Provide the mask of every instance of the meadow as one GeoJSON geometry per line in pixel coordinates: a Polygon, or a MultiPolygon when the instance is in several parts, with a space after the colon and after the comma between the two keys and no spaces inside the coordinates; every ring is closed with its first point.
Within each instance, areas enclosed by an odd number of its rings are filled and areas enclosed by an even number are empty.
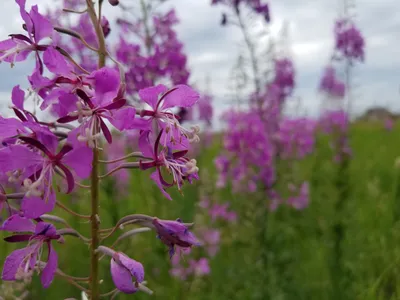
{"type": "MultiPolygon", "coordinates": [[[[310,71],[299,62],[295,49],[305,49],[305,64],[315,64],[311,45],[326,44],[308,38],[292,47],[291,30],[278,5],[260,0],[212,0],[197,6],[186,1],[142,0],[133,2],[114,0],[67,0],[31,6],[23,0],[15,0],[13,14],[19,22],[17,27],[3,25],[7,35],[0,43],[0,62],[10,68],[3,74],[12,74],[6,90],[8,112],[0,112],[0,211],[1,263],[0,299],[36,300],[163,299],[191,300],[210,299],[344,299],[400,299],[399,276],[400,165],[398,116],[382,107],[373,108],[380,121],[367,121],[367,117],[350,122],[360,111],[354,111],[354,102],[359,103],[357,71],[366,61],[368,34],[364,36],[357,19],[356,7],[352,1],[342,0],[336,13],[328,2],[323,5],[333,35],[331,48],[323,47],[319,81],[311,82],[310,71]],[[207,21],[199,21],[196,29],[188,16],[198,9],[207,18],[214,9],[213,25],[202,31],[207,21]],[[210,66],[205,74],[192,70],[194,61],[199,68],[210,66]],[[197,42],[206,45],[204,53],[194,51],[197,42]],[[318,113],[308,113],[306,105],[319,108],[318,113]],[[213,51],[212,34],[218,34],[215,47],[213,51]],[[235,58],[223,49],[235,50],[235,58]],[[187,28],[201,39],[196,41],[187,28]]],[[[319,6],[314,2],[310,11],[319,11],[319,6]]],[[[288,0],[284,8],[294,6],[288,0]]]]}
{"type": "MultiPolygon", "coordinates": [[[[139,212],[167,219],[181,218],[185,221],[194,220],[194,232],[205,226],[218,228],[222,233],[218,252],[210,261],[211,272],[200,276],[192,275],[182,280],[170,274],[171,264],[165,246],[160,243],[153,232],[145,232],[121,242],[118,247],[128,255],[142,262],[146,270],[146,278],[149,287],[156,287],[154,295],[136,294],[135,299],[396,299],[400,298],[399,277],[400,238],[399,233],[400,203],[400,165],[398,159],[398,152],[400,125],[396,125],[392,131],[386,131],[380,123],[356,123],[350,128],[353,153],[349,168],[349,196],[339,215],[335,213],[338,192],[336,181],[339,165],[332,160],[332,151],[326,136],[319,136],[314,153],[295,168],[297,174],[310,180],[310,205],[301,212],[287,206],[280,206],[275,212],[270,212],[262,219],[257,219],[257,213],[269,200],[259,194],[234,194],[230,187],[215,189],[216,173],[213,161],[220,150],[220,136],[216,134],[212,146],[202,150],[197,157],[201,178],[197,184],[184,186],[184,198],[178,193],[172,193],[173,201],[167,201],[153,184],[145,184],[148,173],[131,171],[130,181],[123,190],[117,188],[115,182],[109,181],[101,191],[102,228],[109,227],[126,214],[139,212]],[[219,203],[229,202],[231,209],[237,213],[237,222],[212,221],[200,204],[205,191],[212,202],[219,203]],[[334,254],[335,225],[339,221],[343,226],[341,256],[340,274],[331,271],[334,254]],[[341,282],[335,282],[337,274],[341,282]],[[265,235],[260,239],[260,232],[265,235]]],[[[90,263],[87,253],[87,246],[81,244],[73,237],[66,237],[65,250],[59,252],[60,268],[68,274],[83,277],[90,263]]],[[[80,294],[75,287],[57,277],[49,289],[43,291],[37,276],[27,288],[31,294],[31,299],[65,299],[69,297],[80,299],[80,294]]],[[[88,196],[83,193],[61,199],[65,203],[70,203],[70,207],[83,214],[88,212],[89,206],[83,199],[88,196]]],[[[113,289],[108,270],[110,265],[107,258],[101,261],[101,291],[106,292],[113,289]]],[[[85,234],[89,234],[82,221],[58,209],[57,214],[67,220],[70,225],[85,234]]],[[[200,257],[205,249],[198,247],[188,257],[200,257]]],[[[2,246],[2,252],[9,253],[12,248],[8,243],[2,246]]],[[[129,295],[120,295],[118,299],[132,299],[129,295]]],[[[110,238],[107,242],[111,244],[115,239],[110,238]]]]}

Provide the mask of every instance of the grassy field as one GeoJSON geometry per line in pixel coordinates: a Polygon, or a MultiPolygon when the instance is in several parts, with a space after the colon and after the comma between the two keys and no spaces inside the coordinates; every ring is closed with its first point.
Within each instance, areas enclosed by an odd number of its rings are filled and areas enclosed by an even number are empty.
{"type": "MultiPolygon", "coordinates": [[[[171,265],[166,248],[155,236],[154,232],[143,233],[120,243],[118,249],[144,264],[148,285],[156,293],[152,296],[141,293],[129,296],[119,295],[118,299],[271,299],[400,299],[400,167],[395,167],[396,158],[400,155],[400,128],[399,124],[391,131],[385,131],[382,125],[359,124],[351,128],[351,145],[353,152],[348,175],[348,198],[338,211],[337,204],[340,193],[337,183],[339,165],[333,161],[328,139],[320,136],[314,155],[301,162],[297,162],[288,169],[284,161],[279,167],[279,189],[283,191],[290,180],[310,180],[311,204],[301,212],[282,205],[276,212],[260,215],[268,201],[262,193],[234,195],[229,187],[219,190],[215,188],[216,175],[213,160],[219,152],[219,143],[201,153],[198,158],[201,180],[193,185],[184,187],[184,197],[172,191],[173,201],[166,200],[148,177],[149,172],[133,172],[129,186],[119,191],[111,181],[103,185],[101,197],[101,227],[108,228],[125,214],[142,213],[169,219],[180,217],[187,222],[194,220],[197,227],[216,227],[221,230],[221,240],[219,252],[210,260],[211,274],[207,276],[188,278],[184,281],[171,276],[169,272],[171,265]],[[238,215],[237,223],[212,222],[198,202],[205,197],[216,203],[229,202],[238,215]],[[337,223],[343,228],[340,237],[341,245],[339,259],[335,247],[337,223]]],[[[66,244],[57,246],[61,270],[75,276],[87,276],[89,265],[88,248],[73,237],[66,237],[66,244]]],[[[41,288],[39,280],[37,275],[30,287],[31,299],[65,299],[71,297],[79,298],[79,290],[57,277],[48,291],[41,288]]],[[[89,213],[88,192],[61,200],[80,213],[89,213]]],[[[109,258],[102,261],[102,292],[108,292],[114,288],[109,273],[109,258]]],[[[58,211],[74,227],[89,235],[89,224],[58,211]]],[[[199,247],[192,252],[193,257],[201,257],[205,250],[199,247]]],[[[12,250],[11,246],[2,243],[1,253],[8,253],[12,250]]],[[[109,246],[116,238],[111,238],[104,243],[109,246]]]]}

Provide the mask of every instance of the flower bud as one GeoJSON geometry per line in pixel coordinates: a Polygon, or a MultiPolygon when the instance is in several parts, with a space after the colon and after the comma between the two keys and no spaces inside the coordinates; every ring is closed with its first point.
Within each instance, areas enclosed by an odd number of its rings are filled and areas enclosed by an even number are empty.
{"type": "Polygon", "coordinates": [[[103,16],[101,20],[101,26],[103,31],[104,37],[107,37],[109,34],[111,30],[110,27],[109,21],[103,16]]]}
{"type": "Polygon", "coordinates": [[[109,5],[116,6],[119,4],[119,0],[109,0],[107,1],[111,4],[109,5]]]}

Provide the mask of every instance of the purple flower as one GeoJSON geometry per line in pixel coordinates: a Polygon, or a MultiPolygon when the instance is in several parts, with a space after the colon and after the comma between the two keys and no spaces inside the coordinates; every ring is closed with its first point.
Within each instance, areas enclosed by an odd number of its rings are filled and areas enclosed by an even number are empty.
{"type": "Polygon", "coordinates": [[[392,118],[388,117],[387,119],[386,117],[384,124],[385,128],[387,131],[391,131],[393,130],[394,122],[392,118]]]}
{"type": "Polygon", "coordinates": [[[49,46],[38,44],[44,39],[52,36],[53,28],[50,21],[41,15],[38,11],[37,5],[31,7],[31,11],[28,13],[25,9],[25,0],[16,0],[16,2],[20,8],[20,14],[25,23],[24,25],[27,32],[27,36],[22,34],[12,34],[10,39],[0,42],[0,62],[3,61],[13,63],[25,60],[31,52],[35,52],[36,56],[37,66],[41,74],[43,71],[43,67],[41,59],[39,55],[39,51],[43,51],[49,46]]]}
{"type": "Polygon", "coordinates": [[[111,259],[111,275],[114,283],[117,289],[124,293],[129,294],[135,293],[139,287],[139,283],[144,282],[144,269],[142,264],[130,258],[124,254],[120,252],[115,252],[111,259]]]}
{"type": "Polygon", "coordinates": [[[133,128],[135,113],[135,108],[126,106],[126,100],[123,96],[124,92],[124,87],[120,85],[119,74],[116,70],[105,67],[92,73],[88,78],[92,83],[94,90],[94,94],[90,96],[84,91],[80,89],[75,90],[80,99],[76,103],[77,110],[70,112],[65,116],[57,120],[61,123],[68,123],[77,120],[81,125],[69,133],[68,141],[73,144],[80,142],[86,142],[90,147],[94,147],[94,141],[100,137],[92,133],[96,132],[95,128],[99,127],[108,143],[112,143],[112,135],[104,120],[108,120],[120,131],[133,128]]]}
{"type": "Polygon", "coordinates": [[[313,152],[314,148],[315,140],[315,131],[317,123],[313,120],[305,118],[299,118],[297,119],[286,119],[282,121],[279,128],[278,137],[280,148],[280,154],[282,158],[287,159],[302,159],[313,152]]]}
{"type": "Polygon", "coordinates": [[[66,143],[56,154],[58,143],[57,137],[49,135],[42,138],[43,139],[24,136],[20,136],[19,140],[23,144],[11,145],[0,150],[0,170],[8,174],[12,178],[15,172],[18,172],[18,178],[22,182],[26,192],[22,205],[22,209],[28,217],[35,218],[53,209],[55,202],[55,195],[53,189],[53,176],[56,172],[61,173],[66,180],[67,184],[67,193],[71,192],[75,186],[74,174],[83,179],[90,175],[91,169],[92,151],[88,148],[84,147],[74,148],[66,143]]]}
{"type": "Polygon", "coordinates": [[[199,276],[201,276],[208,275],[211,271],[209,264],[209,262],[207,258],[203,257],[204,258],[200,258],[198,261],[192,260],[189,261],[189,272],[194,273],[194,275],[199,276]]]}
{"type": "Polygon", "coordinates": [[[326,68],[320,83],[319,90],[322,91],[335,98],[342,99],[345,95],[345,84],[341,80],[336,77],[336,73],[335,69],[331,66],[329,66],[326,68]]]}
{"type": "Polygon", "coordinates": [[[197,104],[198,107],[199,115],[198,119],[206,122],[206,124],[210,126],[212,122],[213,113],[212,98],[210,95],[203,95],[205,96],[201,97],[197,104]]]}
{"type": "Polygon", "coordinates": [[[41,254],[43,250],[43,246],[47,246],[48,256],[47,262],[42,272],[41,281],[44,288],[48,288],[52,282],[57,268],[58,262],[57,255],[51,243],[54,240],[62,240],[61,236],[57,234],[56,229],[51,223],[39,222],[35,225],[32,221],[18,215],[14,215],[7,219],[0,229],[6,231],[10,231],[19,233],[12,236],[6,237],[5,241],[13,243],[17,242],[30,241],[27,247],[13,251],[5,260],[2,275],[2,280],[7,281],[13,281],[31,275],[36,265],[40,263],[41,254]],[[23,232],[31,232],[28,234],[23,232]]]}
{"type": "Polygon", "coordinates": [[[295,72],[293,64],[291,60],[287,58],[277,59],[275,62],[275,76],[273,84],[279,87],[279,96],[280,102],[284,102],[285,98],[292,94],[295,84],[295,72]]]}
{"type": "Polygon", "coordinates": [[[235,212],[231,211],[228,211],[228,208],[230,204],[227,201],[226,203],[219,205],[220,204],[215,204],[211,207],[209,211],[209,215],[211,216],[212,221],[214,221],[218,218],[221,218],[227,221],[231,221],[232,222],[236,221],[237,216],[235,212]]]}
{"type": "Polygon", "coordinates": [[[150,106],[150,109],[144,109],[141,113],[141,117],[147,119],[149,131],[151,128],[152,120],[156,120],[160,129],[163,129],[164,133],[161,139],[161,144],[166,146],[175,147],[186,146],[186,140],[193,141],[198,140],[198,129],[194,128],[190,131],[181,126],[175,114],[170,111],[171,107],[191,107],[199,100],[199,94],[189,87],[185,85],[178,85],[168,91],[166,86],[160,84],[154,87],[143,89],[139,91],[140,98],[150,106]]]}
{"type": "Polygon", "coordinates": [[[160,220],[155,217],[152,223],[154,226],[159,238],[163,243],[169,247],[169,253],[171,258],[175,252],[175,247],[184,248],[190,248],[194,245],[200,245],[200,244],[194,234],[190,232],[187,226],[179,219],[175,221],[168,221],[160,220]]]}
{"type": "Polygon", "coordinates": [[[214,257],[217,253],[219,249],[220,237],[220,231],[215,229],[207,229],[200,231],[202,240],[203,242],[204,240],[204,245],[209,256],[214,257]]]}
{"type": "Polygon", "coordinates": [[[288,200],[288,204],[298,210],[302,210],[308,206],[309,202],[309,186],[308,182],[303,182],[299,189],[299,194],[296,196],[290,197],[288,200]]]}
{"type": "Polygon", "coordinates": [[[150,131],[146,131],[142,132],[139,138],[139,147],[143,154],[145,156],[153,160],[140,161],[140,168],[144,170],[155,167],[156,171],[151,176],[152,179],[157,185],[165,196],[170,200],[172,200],[169,194],[165,192],[165,188],[171,187],[176,184],[180,192],[181,188],[185,180],[191,183],[193,179],[198,179],[198,174],[197,176],[198,169],[196,165],[196,160],[192,159],[190,160],[185,157],[187,150],[181,150],[173,153],[169,147],[160,147],[160,140],[164,130],[161,130],[152,148],[149,138],[150,131]],[[172,183],[167,182],[161,172],[161,167],[165,167],[172,178],[172,183]]]}
{"type": "Polygon", "coordinates": [[[336,39],[336,49],[340,55],[353,61],[355,60],[364,61],[365,55],[364,50],[365,46],[365,42],[363,37],[361,33],[354,23],[350,20],[346,19],[340,19],[336,21],[334,30],[336,39]]]}

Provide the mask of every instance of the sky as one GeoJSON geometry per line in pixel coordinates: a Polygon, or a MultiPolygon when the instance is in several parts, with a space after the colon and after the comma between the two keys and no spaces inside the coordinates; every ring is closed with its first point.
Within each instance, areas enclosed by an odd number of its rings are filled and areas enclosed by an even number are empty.
{"type": "MultiPolygon", "coordinates": [[[[314,116],[318,114],[322,97],[316,90],[322,73],[330,58],[333,47],[333,25],[340,12],[343,1],[331,0],[269,0],[272,23],[268,27],[272,35],[277,35],[284,24],[288,23],[288,46],[287,50],[294,62],[296,73],[296,87],[293,98],[289,100],[287,112],[292,115],[307,115],[314,116]]],[[[360,64],[354,68],[352,75],[353,113],[360,114],[372,106],[383,106],[400,113],[400,38],[400,2],[396,0],[358,0],[355,4],[355,21],[366,39],[366,59],[364,64],[360,64]]],[[[177,27],[179,39],[184,43],[189,65],[192,72],[190,81],[203,91],[209,88],[214,96],[214,103],[217,116],[227,109],[231,101],[229,80],[232,68],[239,53],[241,37],[239,30],[233,27],[227,28],[219,26],[223,7],[210,6],[211,0],[171,0],[164,4],[164,9],[174,6],[181,22],[177,27]],[[208,76],[209,84],[205,83],[208,76]]],[[[26,85],[26,77],[32,69],[32,63],[17,64],[12,70],[7,62],[0,64],[0,109],[7,108],[10,102],[10,92],[13,86],[19,84],[26,85]]],[[[22,22],[19,14],[18,7],[13,0],[3,0],[0,15],[0,39],[5,39],[9,33],[20,32],[22,22]]],[[[106,5],[104,12],[111,20],[118,14],[118,9],[106,5]]],[[[48,0],[27,0],[27,6],[34,4],[43,5],[40,10],[54,1],[48,0]]],[[[131,0],[119,0],[130,4],[131,0]]]]}

